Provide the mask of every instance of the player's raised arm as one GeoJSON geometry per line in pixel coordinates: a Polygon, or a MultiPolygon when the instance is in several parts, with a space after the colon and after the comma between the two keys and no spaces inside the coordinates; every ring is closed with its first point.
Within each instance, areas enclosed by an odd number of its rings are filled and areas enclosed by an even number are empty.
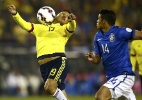
{"type": "Polygon", "coordinates": [[[20,24],[20,27],[29,32],[31,31],[32,28],[33,30],[33,24],[32,24],[29,22],[27,22],[23,19],[22,18],[17,11],[15,6],[13,5],[7,5],[8,10],[11,14],[14,19],[19,26],[20,24]]]}
{"type": "Polygon", "coordinates": [[[76,16],[72,13],[71,13],[68,18],[68,22],[67,29],[70,31],[74,32],[74,31],[76,27],[76,23],[75,19],[76,21],[76,16]]]}
{"type": "Polygon", "coordinates": [[[76,27],[76,20],[75,22],[76,16],[74,14],[67,10],[63,10],[65,11],[61,11],[56,17],[54,21],[54,23],[58,23],[57,22],[61,24],[61,25],[65,25],[66,30],[70,33],[73,33],[75,31],[76,27]]]}
{"type": "Polygon", "coordinates": [[[135,30],[135,34],[134,39],[136,40],[140,40],[138,39],[142,40],[142,31],[135,30]]]}

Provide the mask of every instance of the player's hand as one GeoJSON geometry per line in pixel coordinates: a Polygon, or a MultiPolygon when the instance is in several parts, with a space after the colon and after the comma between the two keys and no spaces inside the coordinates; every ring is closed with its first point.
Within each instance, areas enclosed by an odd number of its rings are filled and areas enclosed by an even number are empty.
{"type": "Polygon", "coordinates": [[[76,19],[76,16],[72,13],[71,13],[68,18],[68,21],[71,21],[76,19]]]}
{"type": "Polygon", "coordinates": [[[8,11],[13,15],[15,15],[17,13],[16,8],[14,5],[7,5],[8,11]]]}
{"type": "Polygon", "coordinates": [[[87,60],[92,62],[93,60],[94,54],[91,52],[87,53],[86,56],[87,60]]]}

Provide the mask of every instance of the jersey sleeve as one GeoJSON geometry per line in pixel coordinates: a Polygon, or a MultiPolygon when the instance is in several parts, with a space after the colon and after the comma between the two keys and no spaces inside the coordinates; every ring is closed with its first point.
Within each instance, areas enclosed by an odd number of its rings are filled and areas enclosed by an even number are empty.
{"type": "Polygon", "coordinates": [[[97,32],[94,38],[94,52],[95,54],[99,54],[100,55],[99,45],[97,39],[97,32]]]}
{"type": "Polygon", "coordinates": [[[15,16],[14,14],[13,17],[17,24],[23,29],[34,35],[36,35],[42,31],[43,31],[43,25],[39,24],[35,24],[30,22],[25,21],[19,14],[18,12],[15,16]]]}
{"type": "Polygon", "coordinates": [[[119,28],[119,33],[118,37],[123,40],[132,40],[134,38],[135,34],[135,30],[133,30],[130,28],[119,28]]]}
{"type": "Polygon", "coordinates": [[[12,15],[17,24],[23,29],[29,32],[33,31],[34,27],[35,26],[31,23],[24,20],[19,14],[18,12],[16,15],[12,15]]]}
{"type": "Polygon", "coordinates": [[[73,34],[76,28],[76,21],[74,20],[70,21],[72,22],[67,22],[69,23],[64,26],[66,27],[64,27],[67,34],[65,34],[69,36],[72,35],[72,32],[73,34]]]}
{"type": "Polygon", "coordinates": [[[66,27],[66,28],[70,34],[71,33],[74,32],[76,28],[76,22],[77,21],[73,20],[70,22],[69,21],[66,27]]]}

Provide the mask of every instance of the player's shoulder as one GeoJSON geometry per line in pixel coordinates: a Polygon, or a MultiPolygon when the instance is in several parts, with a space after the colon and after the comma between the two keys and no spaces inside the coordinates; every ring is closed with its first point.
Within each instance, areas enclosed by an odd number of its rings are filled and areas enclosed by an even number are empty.
{"type": "Polygon", "coordinates": [[[120,32],[132,32],[132,29],[127,27],[122,27],[118,26],[118,30],[120,30],[120,32]]]}
{"type": "Polygon", "coordinates": [[[142,40],[133,40],[132,43],[132,45],[141,44],[142,42],[142,40]]]}
{"type": "Polygon", "coordinates": [[[38,26],[42,27],[47,26],[39,23],[31,23],[35,25],[33,26],[38,26]]]}
{"type": "Polygon", "coordinates": [[[131,47],[134,47],[142,43],[142,41],[138,40],[133,40],[131,43],[131,47]]]}
{"type": "Polygon", "coordinates": [[[102,34],[102,31],[100,30],[99,29],[96,33],[96,35],[98,35],[102,34]]]}
{"type": "Polygon", "coordinates": [[[102,32],[100,30],[95,33],[95,37],[93,38],[101,37],[102,32]]]}
{"type": "Polygon", "coordinates": [[[119,26],[115,26],[114,29],[118,31],[118,32],[126,30],[126,28],[124,27],[119,26]]]}

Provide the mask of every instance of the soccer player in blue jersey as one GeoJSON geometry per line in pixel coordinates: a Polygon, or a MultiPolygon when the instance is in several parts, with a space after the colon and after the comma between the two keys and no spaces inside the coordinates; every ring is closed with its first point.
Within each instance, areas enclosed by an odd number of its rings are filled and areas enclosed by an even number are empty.
{"type": "Polygon", "coordinates": [[[7,7],[13,18],[20,27],[32,34],[36,37],[36,46],[37,56],[38,62],[40,66],[40,69],[42,77],[45,82],[44,88],[46,92],[47,92],[57,99],[58,100],[68,100],[68,98],[65,91],[65,85],[64,81],[67,75],[68,71],[68,64],[67,59],[65,53],[65,46],[68,40],[72,35],[74,32],[76,28],[76,20],[75,22],[76,17],[74,14],[69,11],[65,10],[66,11],[61,11],[55,18],[53,22],[49,25],[38,24],[25,21],[20,15],[17,11],[15,6],[13,5],[8,5],[7,7]]]}
{"type": "Polygon", "coordinates": [[[134,83],[135,79],[135,75],[132,70],[132,66],[130,60],[129,52],[128,41],[134,39],[142,39],[142,32],[128,28],[116,26],[115,27],[116,15],[113,10],[103,9],[99,12],[97,23],[97,27],[98,31],[95,36],[94,41],[94,53],[91,52],[86,54],[86,58],[93,63],[97,64],[100,63],[101,59],[102,59],[104,67],[105,67],[107,81],[97,92],[95,96],[96,100],[109,100],[114,98],[116,99],[122,96],[124,96],[129,100],[136,100],[135,96],[132,90],[132,87],[134,83]]]}

